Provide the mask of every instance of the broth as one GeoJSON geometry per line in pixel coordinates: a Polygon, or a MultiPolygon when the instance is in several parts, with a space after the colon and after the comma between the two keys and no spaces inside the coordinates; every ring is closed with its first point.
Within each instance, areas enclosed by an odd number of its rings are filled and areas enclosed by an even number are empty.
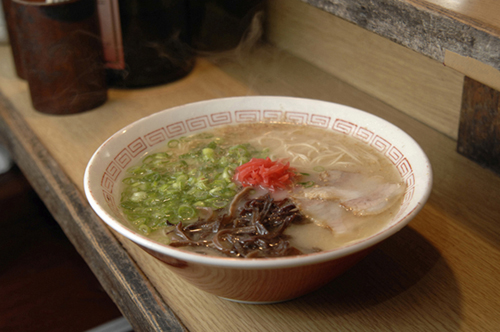
{"type": "MultiPolygon", "coordinates": [[[[172,140],[161,150],[144,157],[142,164],[129,169],[130,177],[124,179],[121,205],[128,220],[143,233],[160,242],[207,254],[219,254],[238,257],[262,257],[281,255],[272,251],[273,247],[285,246],[282,252],[288,255],[335,249],[370,236],[385,228],[399,208],[405,186],[395,166],[381,154],[365,144],[349,136],[311,126],[279,123],[250,123],[222,127],[181,139],[172,140]],[[189,235],[184,232],[200,232],[201,228],[211,229],[204,236],[208,236],[223,224],[233,228],[225,215],[236,205],[239,214],[250,201],[260,204],[265,200],[286,206],[289,210],[297,211],[298,215],[289,216],[286,226],[280,226],[271,220],[261,232],[279,230],[279,243],[273,239],[269,244],[253,245],[244,252],[239,249],[227,249],[226,243],[222,244],[221,250],[214,250],[212,240],[189,235]],[[256,174],[256,169],[262,170],[267,159],[269,164],[266,174],[273,168],[285,172],[279,174],[280,181],[288,181],[267,187],[263,182],[244,194],[244,198],[236,204],[234,197],[250,185],[237,177],[244,172],[256,174]],[[259,164],[250,171],[242,169],[258,160],[259,164]],[[257,251],[267,246],[267,253],[263,256],[257,251]],[[187,237],[191,243],[185,246],[187,237]],[[217,225],[212,223],[218,218],[217,225]]],[[[235,237],[251,238],[240,233],[225,236],[221,242],[234,242],[235,237]]],[[[244,218],[235,213],[241,219],[256,218],[248,215],[249,208],[244,218]]],[[[261,181],[262,172],[254,176],[261,181]]],[[[245,224],[246,229],[256,225],[245,224]]]]}

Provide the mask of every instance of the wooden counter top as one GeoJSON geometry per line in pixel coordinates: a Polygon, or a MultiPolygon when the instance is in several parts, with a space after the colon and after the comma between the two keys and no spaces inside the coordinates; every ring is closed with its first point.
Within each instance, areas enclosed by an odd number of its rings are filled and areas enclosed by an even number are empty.
{"type": "Polygon", "coordinates": [[[456,153],[456,141],[357,89],[282,51],[264,45],[249,55],[241,55],[234,61],[220,60],[216,62],[200,59],[192,73],[183,80],[163,86],[138,90],[110,90],[108,103],[92,111],[68,116],[52,116],[39,113],[31,107],[27,84],[15,77],[8,46],[0,48],[0,140],[9,148],[18,164],[105,288],[137,331],[333,331],[495,331],[500,325],[500,182],[500,177],[456,153]],[[254,94],[307,97],[345,104],[362,109],[386,119],[403,129],[418,141],[430,158],[434,173],[434,187],[428,203],[410,225],[383,243],[361,263],[322,289],[299,299],[272,305],[248,305],[229,302],[199,291],[174,275],[132,243],[112,233],[92,211],[83,195],[83,174],[87,163],[93,153],[105,139],[127,124],[144,116],[176,105],[213,98],[254,94]]]}

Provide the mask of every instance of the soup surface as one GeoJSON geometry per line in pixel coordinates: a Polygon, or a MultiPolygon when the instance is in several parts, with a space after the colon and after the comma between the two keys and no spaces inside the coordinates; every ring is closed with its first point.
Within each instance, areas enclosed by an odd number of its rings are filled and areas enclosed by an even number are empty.
{"type": "Polygon", "coordinates": [[[398,210],[405,188],[399,173],[389,160],[367,145],[349,136],[305,125],[274,123],[250,123],[224,127],[170,141],[161,150],[144,156],[140,164],[129,169],[128,175],[123,181],[121,204],[123,213],[138,230],[159,242],[206,254],[253,258],[294,255],[338,248],[372,235],[384,228],[398,210]]]}

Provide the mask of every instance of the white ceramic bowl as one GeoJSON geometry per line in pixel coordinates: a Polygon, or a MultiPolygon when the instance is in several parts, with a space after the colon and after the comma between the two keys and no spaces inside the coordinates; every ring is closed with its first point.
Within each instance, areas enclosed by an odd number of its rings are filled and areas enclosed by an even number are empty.
{"type": "Polygon", "coordinates": [[[239,97],[209,100],[176,107],[162,111],[136,121],[116,133],[103,143],[89,161],[84,178],[85,193],[92,207],[104,222],[116,231],[134,242],[174,271],[199,288],[224,298],[238,301],[256,303],[283,301],[303,295],[324,285],[351,267],[367,254],[375,245],[402,229],[422,208],[430,194],[432,183],[432,171],[428,158],[417,143],[403,131],[390,123],[366,112],[342,105],[316,100],[286,97],[258,96],[254,97],[239,97]],[[398,212],[386,228],[370,237],[350,245],[334,250],[292,257],[251,259],[211,257],[185,251],[155,242],[128,227],[128,223],[119,211],[120,194],[117,189],[127,168],[136,163],[146,153],[159,147],[170,139],[219,126],[283,118],[327,129],[349,135],[383,153],[396,167],[407,185],[403,201],[398,212]]]}

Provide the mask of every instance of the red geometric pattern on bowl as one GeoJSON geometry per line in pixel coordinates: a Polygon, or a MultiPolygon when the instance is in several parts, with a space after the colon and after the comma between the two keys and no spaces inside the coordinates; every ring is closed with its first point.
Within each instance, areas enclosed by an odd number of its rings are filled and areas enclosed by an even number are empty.
{"type": "Polygon", "coordinates": [[[323,128],[328,128],[329,125],[331,120],[331,117],[320,115],[315,114],[311,114],[311,118],[309,122],[309,126],[310,125],[323,128]]]}
{"type": "Polygon", "coordinates": [[[407,188],[413,187],[415,184],[415,177],[413,173],[411,173],[404,179],[407,186],[407,188]]]}
{"type": "Polygon", "coordinates": [[[210,119],[210,125],[213,126],[228,124],[232,123],[232,117],[230,112],[218,112],[220,113],[216,113],[210,114],[209,121],[210,119]]]}
{"type": "Polygon", "coordinates": [[[122,169],[128,166],[133,159],[133,156],[131,152],[126,148],[125,148],[121,151],[120,151],[114,159],[116,163],[122,169]]]}
{"type": "Polygon", "coordinates": [[[106,172],[115,182],[121,172],[121,170],[118,166],[113,160],[108,166],[106,169],[106,172]]]}
{"type": "Polygon", "coordinates": [[[160,128],[144,136],[144,138],[147,143],[150,147],[163,142],[167,140],[167,136],[166,132],[164,128],[160,128]]]}
{"type": "Polygon", "coordinates": [[[208,128],[232,123],[232,117],[230,112],[221,112],[219,113],[214,113],[209,115],[205,115],[189,119],[185,121],[188,131],[192,131],[203,130],[208,128]]]}
{"type": "Polygon", "coordinates": [[[235,111],[235,121],[239,123],[246,122],[260,122],[261,120],[261,114],[260,110],[243,110],[241,111],[235,111]]]}
{"type": "Polygon", "coordinates": [[[134,158],[138,156],[139,154],[147,149],[147,146],[143,139],[139,137],[128,145],[127,147],[130,152],[134,158]]]}
{"type": "Polygon", "coordinates": [[[397,168],[401,176],[404,178],[413,172],[413,171],[410,164],[406,158],[404,158],[397,166],[397,168]]]}
{"type": "Polygon", "coordinates": [[[290,122],[298,124],[304,124],[309,123],[308,119],[309,119],[309,113],[290,111],[286,111],[285,114],[285,120],[286,122],[290,122]]]}
{"type": "MultiPolygon", "coordinates": [[[[191,118],[158,128],[134,140],[116,155],[113,161],[111,161],[102,177],[101,186],[106,201],[111,210],[118,214],[119,210],[112,195],[114,186],[118,176],[139,154],[147,149],[147,145],[152,146],[165,141],[165,136],[170,138],[209,128],[231,123],[236,122],[260,121],[261,115],[263,120],[281,121],[284,112],[280,110],[265,110],[261,112],[257,110],[238,110],[240,111],[214,113],[209,116],[205,115],[191,118]]],[[[386,139],[364,128],[346,120],[337,118],[330,129],[343,134],[351,136],[371,146],[386,156],[396,167],[407,185],[401,209],[396,218],[403,212],[412,199],[415,188],[415,179],[411,165],[400,150],[386,139]]],[[[331,120],[328,116],[316,114],[311,114],[299,112],[289,112],[285,112],[285,118],[296,123],[303,123],[327,128],[331,120]]]]}
{"type": "Polygon", "coordinates": [[[344,134],[351,135],[355,132],[358,127],[357,125],[348,121],[341,119],[336,119],[334,123],[332,128],[333,130],[344,134]]]}
{"type": "Polygon", "coordinates": [[[101,186],[105,192],[109,193],[113,193],[113,189],[116,179],[111,178],[111,176],[106,172],[105,172],[101,180],[101,186]]]}
{"type": "Polygon", "coordinates": [[[371,144],[371,146],[381,153],[384,154],[392,145],[392,144],[383,138],[377,135],[376,135],[371,144]]]}
{"type": "Polygon", "coordinates": [[[177,136],[183,135],[187,133],[187,131],[186,126],[184,122],[177,122],[166,126],[165,128],[167,132],[167,136],[170,138],[177,136]]]}
{"type": "Polygon", "coordinates": [[[353,134],[353,138],[354,137],[368,144],[369,144],[375,135],[374,133],[370,131],[365,128],[361,127],[359,127],[355,133],[353,134]]]}
{"type": "Polygon", "coordinates": [[[194,118],[188,119],[185,122],[189,132],[206,129],[210,126],[208,116],[205,115],[194,118]]]}
{"type": "Polygon", "coordinates": [[[403,154],[397,148],[393,146],[391,146],[387,152],[386,154],[390,161],[396,166],[403,157],[403,154]]]}
{"type": "Polygon", "coordinates": [[[274,121],[278,122],[282,120],[283,115],[283,111],[279,110],[264,110],[263,113],[263,120],[268,121],[274,121]]]}

